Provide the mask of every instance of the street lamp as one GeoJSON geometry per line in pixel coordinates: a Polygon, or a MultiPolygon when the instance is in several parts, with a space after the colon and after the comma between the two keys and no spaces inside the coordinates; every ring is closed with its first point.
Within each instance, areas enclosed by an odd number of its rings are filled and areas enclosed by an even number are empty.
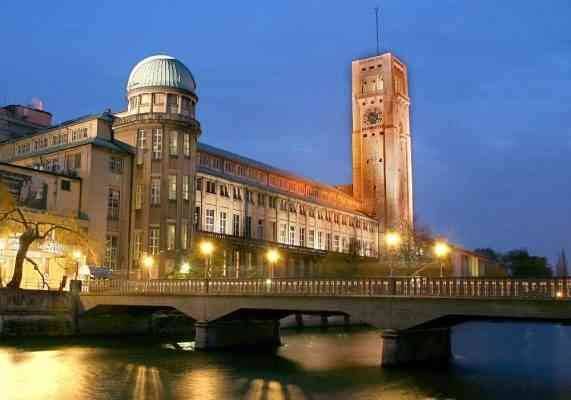
{"type": "Polygon", "coordinates": [[[434,253],[439,260],[440,260],[440,277],[444,277],[444,259],[447,257],[451,250],[449,245],[446,242],[442,241],[437,241],[434,246],[434,253]]]}
{"type": "Polygon", "coordinates": [[[142,258],[142,265],[147,269],[148,273],[149,281],[151,278],[151,271],[154,265],[154,259],[152,256],[148,255],[144,255],[142,258]]]}
{"type": "Polygon", "coordinates": [[[206,241],[204,241],[200,243],[199,248],[200,252],[205,258],[205,278],[208,278],[209,274],[210,264],[210,257],[214,250],[214,246],[212,242],[206,241]]]}
{"type": "Polygon", "coordinates": [[[400,245],[402,241],[401,235],[397,232],[390,231],[386,233],[384,239],[385,239],[385,243],[389,251],[389,260],[390,276],[393,277],[393,264],[392,259],[396,250],[400,245]]]}
{"type": "Polygon", "coordinates": [[[266,254],[266,258],[270,264],[270,279],[274,279],[274,268],[275,264],[280,258],[280,254],[277,250],[273,249],[269,249],[266,254]]]}

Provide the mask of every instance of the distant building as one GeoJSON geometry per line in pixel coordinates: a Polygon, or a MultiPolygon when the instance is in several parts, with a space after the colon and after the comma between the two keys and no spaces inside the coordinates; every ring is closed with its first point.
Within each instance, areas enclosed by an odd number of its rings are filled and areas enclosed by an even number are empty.
{"type": "MultiPolygon", "coordinates": [[[[127,109],[117,113],[106,112],[82,117],[56,125],[51,125],[51,114],[30,107],[8,106],[0,109],[0,161],[80,182],[77,209],[94,244],[94,253],[87,260],[88,264],[108,267],[120,276],[142,276],[142,255],[153,255],[157,265],[149,274],[154,278],[168,276],[191,258],[193,242],[207,238],[217,243],[217,262],[224,276],[237,277],[265,274],[268,268],[263,254],[270,247],[279,247],[284,255],[276,269],[277,276],[309,276],[319,272],[319,261],[329,254],[373,258],[378,256],[382,246],[381,233],[388,229],[401,229],[413,222],[413,193],[408,76],[405,64],[389,53],[353,61],[352,66],[352,128],[353,183],[336,187],[318,182],[197,141],[203,130],[196,118],[197,86],[192,73],[181,61],[165,55],[148,56],[133,67],[127,83],[127,109]]],[[[57,185],[47,195],[64,190],[57,185]]]]}

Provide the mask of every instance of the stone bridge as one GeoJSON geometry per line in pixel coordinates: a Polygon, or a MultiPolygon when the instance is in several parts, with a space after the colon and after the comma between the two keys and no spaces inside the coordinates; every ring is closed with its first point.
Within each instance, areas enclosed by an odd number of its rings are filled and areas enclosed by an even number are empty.
{"type": "Polygon", "coordinates": [[[567,279],[445,278],[408,277],[404,278],[352,279],[312,279],[234,280],[230,279],[147,281],[93,281],[83,289],[80,298],[80,310],[84,313],[101,306],[117,306],[156,309],[175,309],[195,320],[197,349],[211,349],[241,345],[270,346],[280,345],[279,320],[293,313],[324,313],[344,315],[366,323],[381,330],[381,363],[386,366],[415,362],[446,362],[450,356],[450,326],[470,320],[490,319],[571,322],[571,278],[567,279]]]}

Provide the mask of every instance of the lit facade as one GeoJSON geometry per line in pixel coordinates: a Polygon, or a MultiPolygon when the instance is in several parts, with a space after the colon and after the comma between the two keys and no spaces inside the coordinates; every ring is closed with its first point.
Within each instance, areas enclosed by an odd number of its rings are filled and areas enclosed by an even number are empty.
{"type": "Polygon", "coordinates": [[[200,142],[201,127],[195,116],[198,99],[195,80],[187,67],[174,58],[160,55],[144,59],[133,68],[127,86],[127,109],[122,112],[88,116],[54,126],[46,122],[43,110],[39,112],[40,122],[26,128],[10,129],[17,117],[0,119],[0,161],[79,179],[81,186],[77,211],[85,221],[87,232],[95,245],[87,264],[110,267],[119,275],[142,276],[142,256],[151,254],[157,262],[149,276],[156,278],[170,275],[192,256],[196,241],[208,239],[217,243],[214,264],[221,275],[236,277],[265,275],[268,270],[264,255],[269,247],[279,248],[283,255],[276,270],[278,276],[307,276],[320,273],[320,260],[332,255],[373,258],[379,255],[381,243],[380,236],[386,227],[396,229],[413,222],[412,171],[407,71],[403,63],[389,53],[380,56],[353,61],[353,184],[336,187],[317,182],[200,142]]]}

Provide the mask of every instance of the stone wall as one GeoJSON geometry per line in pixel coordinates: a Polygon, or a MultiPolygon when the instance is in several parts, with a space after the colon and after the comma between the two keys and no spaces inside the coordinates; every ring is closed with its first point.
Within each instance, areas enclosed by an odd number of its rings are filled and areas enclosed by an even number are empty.
{"type": "Polygon", "coordinates": [[[0,289],[0,338],[7,337],[32,336],[65,336],[74,334],[73,304],[72,297],[69,293],[37,290],[24,290],[0,289]]]}

